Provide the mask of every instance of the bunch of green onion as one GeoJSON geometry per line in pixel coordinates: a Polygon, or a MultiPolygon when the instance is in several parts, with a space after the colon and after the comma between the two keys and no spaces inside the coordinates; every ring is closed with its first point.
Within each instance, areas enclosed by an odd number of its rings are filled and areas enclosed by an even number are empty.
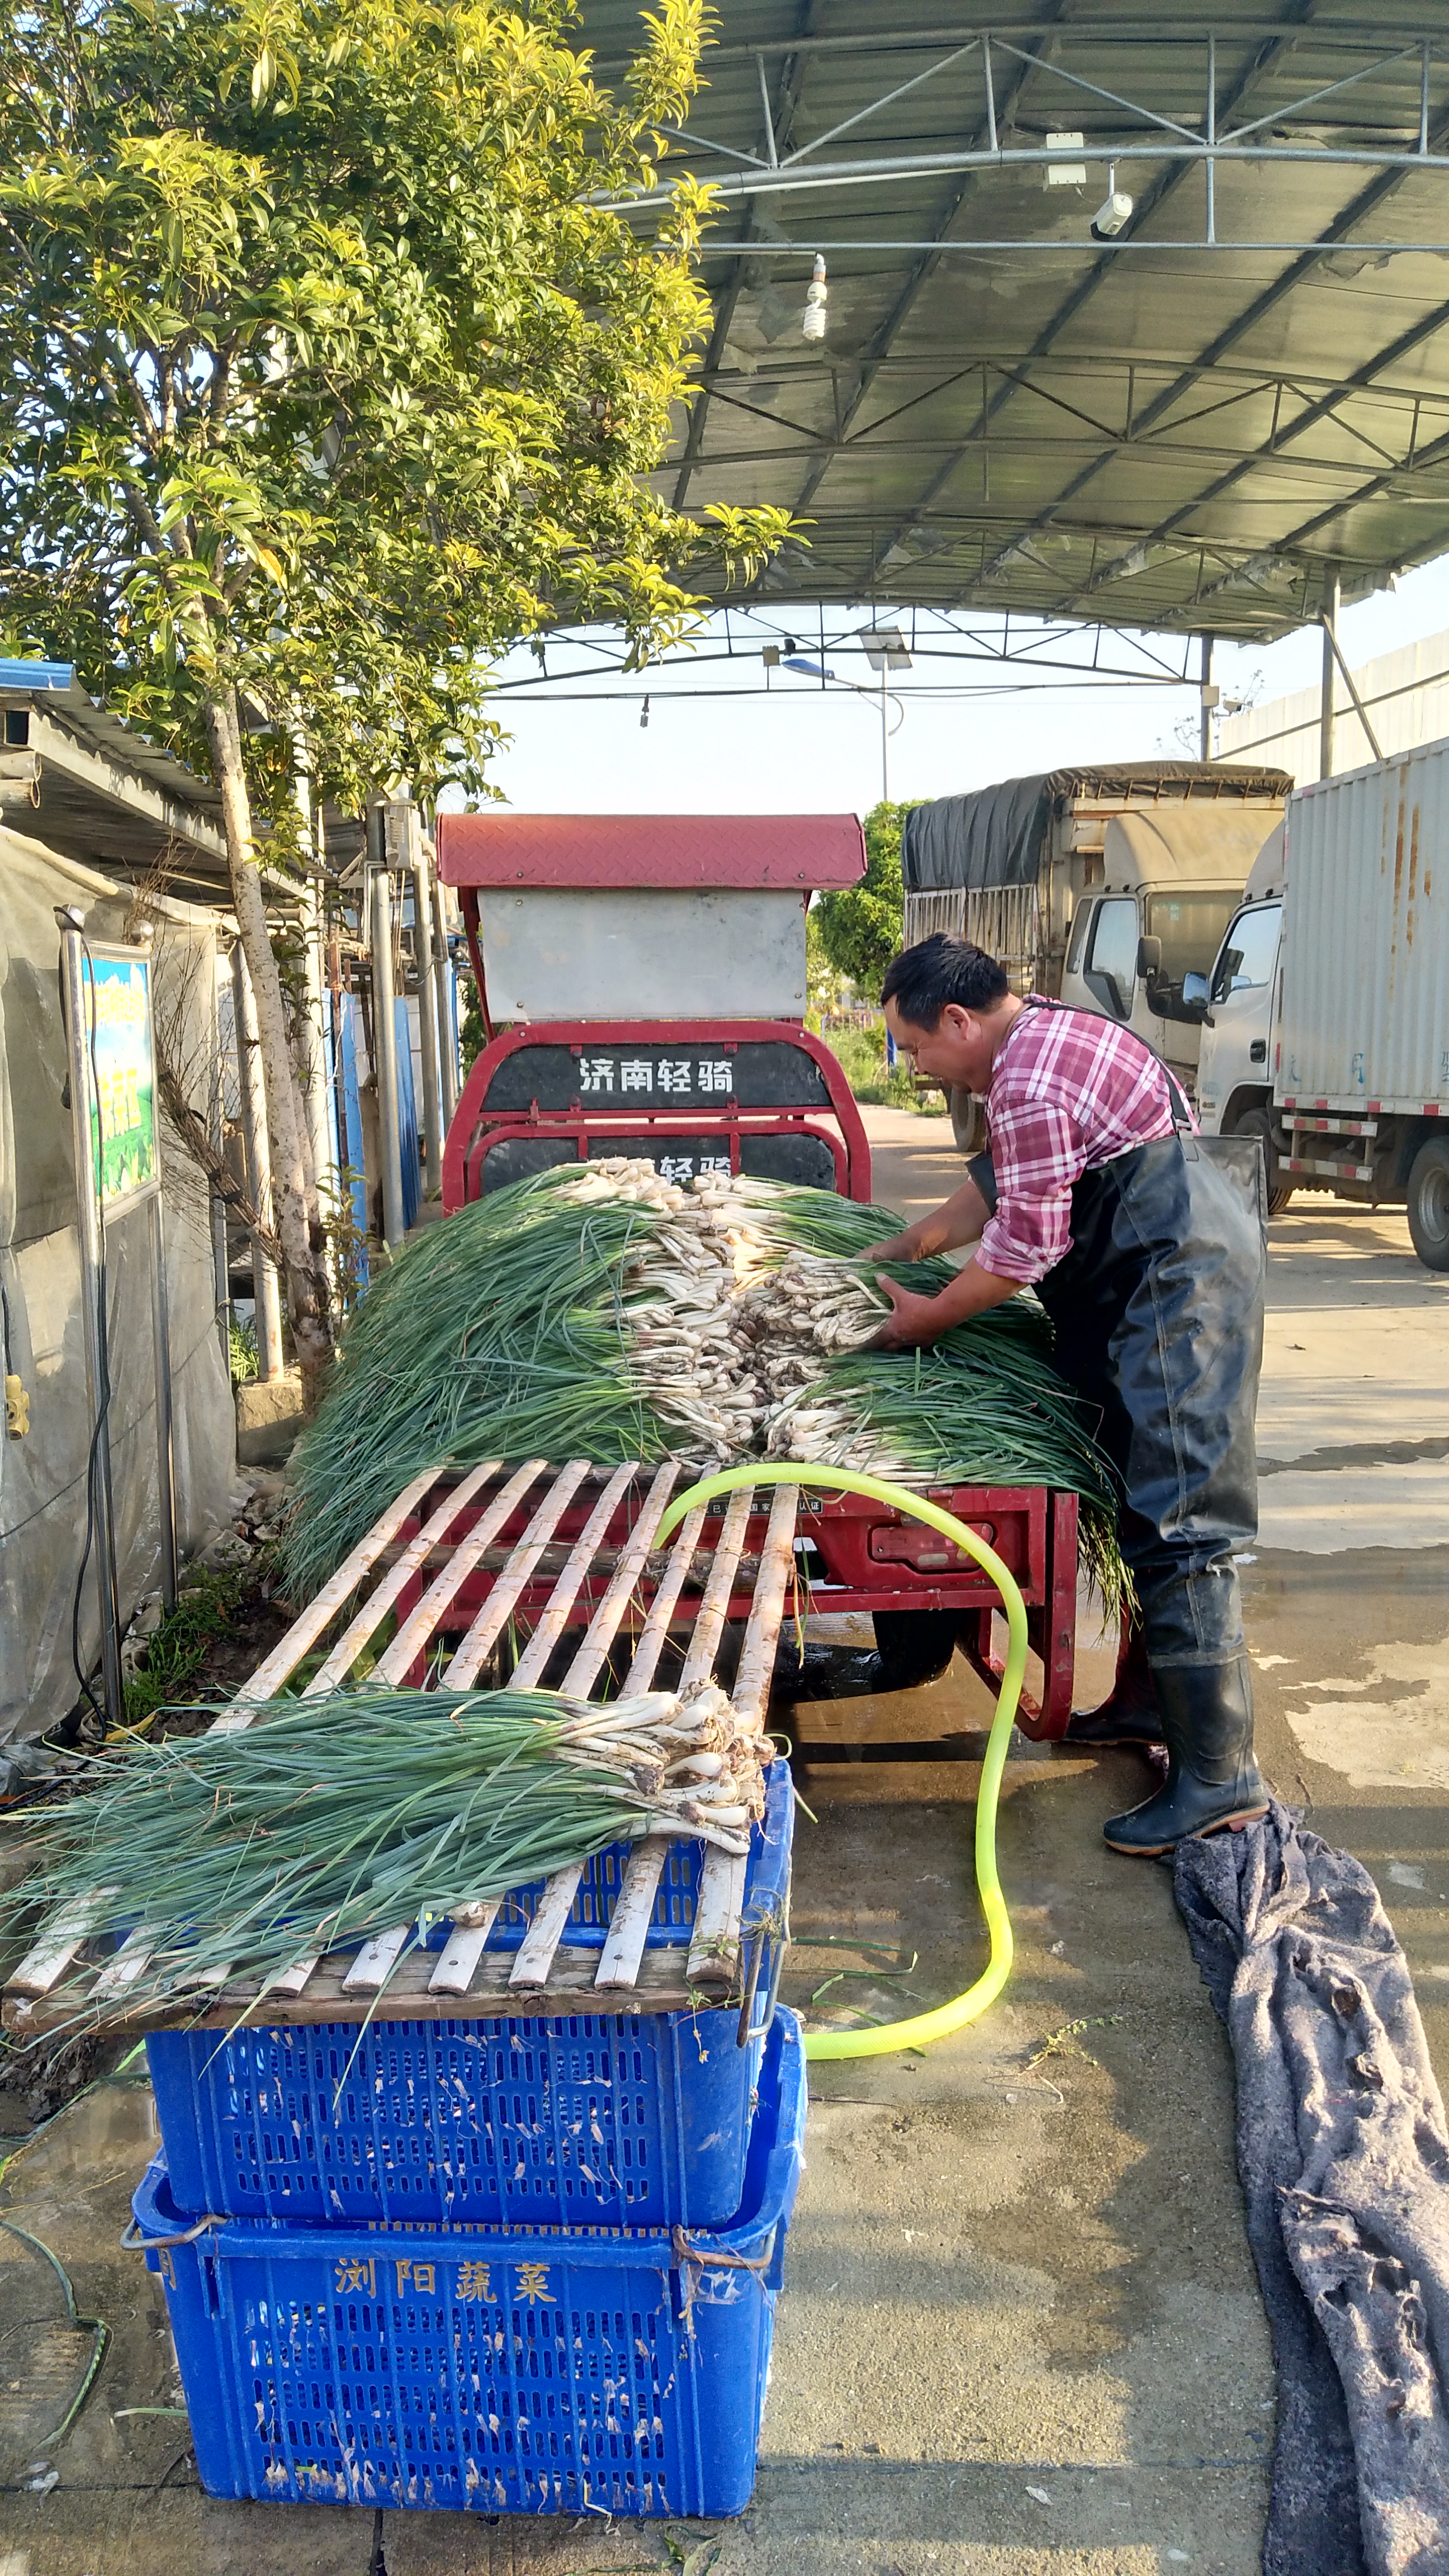
{"type": "Polygon", "coordinates": [[[651,1829],[701,1837],[735,1854],[747,1851],[750,1815],[763,1809],[757,1749],[737,1736],[724,1695],[711,1687],[680,1699],[662,1692],[594,1707],[550,1693],[359,1691],[257,1710],[258,1724],[135,1746],[122,1763],[97,1759],[73,1796],[35,1812],[26,1832],[37,1848],[37,1869],[0,1901],[0,1930],[34,1910],[83,1905],[93,1935],[136,1933],[147,1960],[109,2012],[130,2022],[231,1981],[264,1985],[303,1960],[404,1924],[418,1927],[483,1903],[651,1829]]]}
{"type": "Polygon", "coordinates": [[[563,1174],[548,1172],[491,1195],[422,1233],[370,1286],[346,1335],[334,1387],[293,1451],[289,1475],[292,1499],[284,1551],[288,1587],[299,1598],[308,1598],[409,1481],[432,1464],[467,1468],[490,1456],[509,1461],[584,1457],[601,1464],[670,1454],[665,1428],[632,1384],[623,1356],[624,1273],[650,1239],[647,1209],[628,1199],[580,1204],[558,1194],[563,1174]]]}
{"type": "MultiPolygon", "coordinates": [[[[302,1598],[314,1590],[410,1479],[431,1466],[465,1468],[485,1458],[653,1462],[672,1455],[706,1466],[781,1455],[957,1483],[1042,1484],[1081,1496],[1084,1558],[1112,1604],[1123,1588],[1112,1481],[1084,1407],[1051,1368],[1051,1325],[1028,1293],[949,1333],[927,1354],[866,1347],[884,1306],[869,1248],[899,1229],[895,1215],[827,1192],[735,1176],[703,1176],[691,1192],[664,1185],[646,1165],[567,1166],[505,1188],[422,1235],[370,1290],[345,1343],[335,1386],[294,1454],[285,1564],[288,1587],[302,1598]],[[813,1312],[821,1331],[796,1329],[813,1312]]],[[[902,1285],[931,1294],[953,1274],[946,1261],[886,1264],[902,1285]]]]}

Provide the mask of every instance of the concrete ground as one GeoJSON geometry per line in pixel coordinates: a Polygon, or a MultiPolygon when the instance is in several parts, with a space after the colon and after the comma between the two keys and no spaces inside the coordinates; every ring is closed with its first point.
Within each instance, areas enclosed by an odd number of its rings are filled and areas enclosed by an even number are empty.
{"type": "MultiPolygon", "coordinates": [[[[1083,1760],[1025,1746],[1007,1768],[999,1856],[1018,1947],[1013,1981],[984,2023],[926,2055],[812,2067],[808,2165],[791,2240],[755,2503],[737,2524],[582,2526],[388,2514],[383,2545],[390,2576],[576,2576],[680,2566],[700,2576],[1119,2576],[1249,2576],[1257,2562],[1274,2407],[1270,2358],[1234,2179],[1232,2069],[1160,1869],[1113,1859],[1099,1840],[1101,1820],[1150,1786],[1133,1756],[1083,1760]]],[[[1418,1267],[1402,1219],[1306,1197],[1274,1224],[1262,1409],[1263,1535],[1243,1570],[1265,1766],[1280,1794],[1374,1871],[1409,1956],[1442,2079],[1449,2066],[1449,1422],[1443,1355],[1449,1285],[1418,1267]]],[[[92,2398],[69,2437],[44,2441],[84,2370],[91,2329],[68,2326],[56,2275],[21,2239],[0,2233],[0,2576],[366,2576],[374,2531],[366,2512],[214,2504],[195,2485],[156,2280],[114,2246],[153,2139],[149,2092],[124,2079],[80,2100],[9,2170],[6,2216],[68,2264],[81,2310],[105,2315],[114,2336],[92,2398]]],[[[869,1970],[824,1995],[885,2019],[964,1987],[984,1956],[969,1859],[975,1764],[816,1769],[798,1834],[791,2000],[803,2005],[844,1968],[869,1970]]],[[[957,1168],[944,1121],[872,1110],[878,1197],[912,1212],[946,1194],[957,1168]]],[[[833,1711],[842,1729],[924,1737],[939,1725],[985,1725],[987,1696],[959,1664],[932,1691],[833,1711]]],[[[1078,1662],[1083,1702],[1106,1690],[1112,1660],[1084,1603],[1078,1662]]]]}

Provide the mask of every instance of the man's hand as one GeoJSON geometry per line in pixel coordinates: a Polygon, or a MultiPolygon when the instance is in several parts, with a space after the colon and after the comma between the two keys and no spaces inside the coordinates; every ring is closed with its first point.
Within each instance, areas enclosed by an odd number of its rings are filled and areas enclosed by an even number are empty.
{"type": "Polygon", "coordinates": [[[939,1211],[935,1216],[919,1220],[897,1236],[866,1247],[860,1258],[903,1262],[922,1260],[950,1248],[950,1230],[939,1211]]]}
{"type": "Polygon", "coordinates": [[[867,1347],[886,1349],[929,1347],[948,1326],[950,1318],[941,1313],[938,1298],[916,1295],[901,1286],[884,1273],[877,1273],[878,1284],[890,1300],[892,1310],[867,1347]]]}
{"type": "Polygon", "coordinates": [[[900,1234],[872,1246],[860,1257],[902,1262],[919,1260],[967,1247],[979,1241],[991,1211],[975,1180],[968,1176],[951,1198],[940,1207],[906,1227],[900,1234]]]}
{"type": "Polygon", "coordinates": [[[900,1262],[912,1261],[920,1257],[916,1240],[916,1229],[913,1225],[895,1237],[882,1240],[864,1248],[860,1258],[864,1260],[892,1260],[900,1262]]]}

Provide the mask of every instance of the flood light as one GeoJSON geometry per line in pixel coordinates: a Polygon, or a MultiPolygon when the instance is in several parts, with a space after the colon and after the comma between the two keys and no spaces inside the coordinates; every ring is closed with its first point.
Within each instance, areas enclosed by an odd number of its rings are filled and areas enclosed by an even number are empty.
{"type": "Polygon", "coordinates": [[[811,281],[807,289],[805,305],[802,318],[802,335],[805,340],[816,342],[823,341],[826,335],[827,276],[826,263],[823,255],[816,253],[814,261],[811,281]]]}

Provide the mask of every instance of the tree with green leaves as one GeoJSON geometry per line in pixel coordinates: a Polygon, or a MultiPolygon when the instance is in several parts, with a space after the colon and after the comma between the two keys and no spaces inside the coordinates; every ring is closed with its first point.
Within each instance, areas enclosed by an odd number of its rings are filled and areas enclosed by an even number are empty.
{"type": "Polygon", "coordinates": [[[488,657],[560,620],[602,619],[625,628],[638,661],[690,623],[689,565],[707,552],[753,568],[785,532],[783,513],[719,510],[708,528],[674,515],[643,483],[677,420],[706,307],[692,264],[704,196],[677,189],[662,228],[640,243],[602,200],[653,182],[662,127],[682,122],[706,28],[706,0],[657,0],[633,63],[612,93],[596,82],[562,0],[25,0],[0,43],[0,617],[9,649],[65,657],[118,714],[212,775],[220,792],[234,908],[257,1003],[280,1239],[295,1347],[313,1384],[332,1352],[323,1238],[259,863],[295,841],[294,772],[355,809],[371,787],[405,777],[422,796],[455,778],[477,792],[498,731],[487,710],[488,657]]]}
{"type": "Polygon", "coordinates": [[[868,1002],[878,1002],[885,971],[902,944],[904,897],[900,853],[904,817],[920,799],[901,803],[880,801],[865,817],[863,826],[867,853],[866,873],[858,885],[822,895],[812,909],[811,916],[825,960],[868,1002]]]}

